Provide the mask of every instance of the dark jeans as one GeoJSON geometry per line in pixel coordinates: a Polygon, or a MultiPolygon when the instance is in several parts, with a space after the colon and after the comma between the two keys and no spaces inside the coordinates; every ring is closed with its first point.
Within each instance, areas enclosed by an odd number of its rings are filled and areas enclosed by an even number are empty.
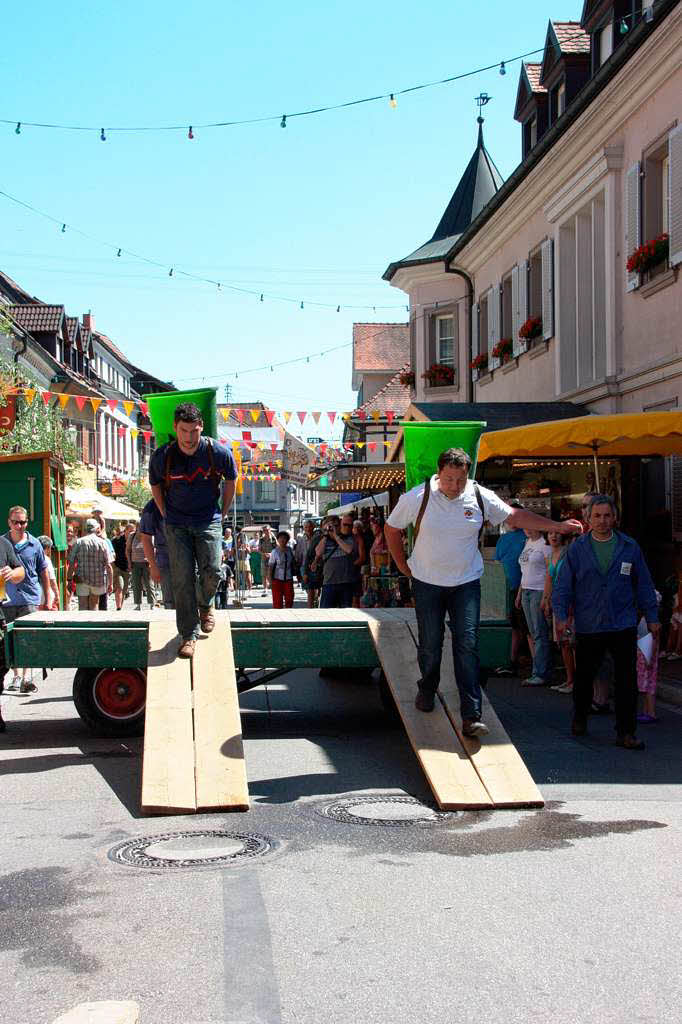
{"type": "Polygon", "coordinates": [[[350,582],[334,584],[323,584],[321,588],[320,602],[319,608],[345,608],[352,607],[355,587],[355,583],[351,580],[350,582]]]}
{"type": "Polygon", "coordinates": [[[183,640],[199,635],[199,609],[209,609],[213,604],[216,590],[221,578],[222,544],[221,522],[217,521],[205,526],[179,526],[166,523],[165,527],[176,612],[178,631],[183,640]]]}
{"type": "Polygon", "coordinates": [[[170,568],[158,566],[161,579],[160,583],[162,594],[163,605],[165,609],[174,609],[175,605],[170,572],[170,568]]]}
{"type": "Polygon", "coordinates": [[[637,681],[637,644],[636,627],[618,631],[586,634],[576,633],[576,670],[573,693],[575,717],[585,722],[590,712],[593,694],[593,683],[606,653],[610,651],[614,664],[616,731],[619,736],[634,735],[636,730],[636,714],[638,694],[637,681]]]}
{"type": "Polygon", "coordinates": [[[150,577],[148,562],[132,562],[132,586],[134,605],[141,605],[143,588],[150,608],[154,607],[155,599],[150,577]]]}
{"type": "Polygon", "coordinates": [[[413,577],[412,586],[419,635],[418,660],[422,676],[418,689],[427,694],[434,694],[439,686],[446,612],[452,639],[455,679],[459,690],[462,719],[478,721],[481,717],[482,699],[479,676],[480,579],[457,586],[444,587],[423,582],[413,577]]]}

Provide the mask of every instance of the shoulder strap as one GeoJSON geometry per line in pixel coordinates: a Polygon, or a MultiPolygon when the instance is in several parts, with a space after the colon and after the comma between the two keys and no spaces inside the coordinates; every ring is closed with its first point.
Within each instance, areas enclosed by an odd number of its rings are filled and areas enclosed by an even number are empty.
{"type": "Polygon", "coordinates": [[[207,449],[210,472],[216,491],[216,497],[220,497],[221,485],[221,473],[216,469],[215,464],[213,445],[211,437],[206,438],[208,448],[207,449]]]}
{"type": "Polygon", "coordinates": [[[473,485],[475,494],[483,519],[478,535],[478,543],[480,547],[482,535],[484,529],[486,517],[484,502],[481,494],[479,485],[474,480],[473,485]]]}
{"type": "Polygon", "coordinates": [[[425,481],[425,487],[423,496],[419,511],[414,525],[413,536],[413,541],[416,543],[423,517],[424,516],[429,499],[431,490],[431,477],[427,477],[425,481]]]}
{"type": "Polygon", "coordinates": [[[164,470],[164,490],[168,491],[170,484],[170,477],[172,465],[172,456],[177,445],[176,441],[169,443],[166,454],[164,470]]]}

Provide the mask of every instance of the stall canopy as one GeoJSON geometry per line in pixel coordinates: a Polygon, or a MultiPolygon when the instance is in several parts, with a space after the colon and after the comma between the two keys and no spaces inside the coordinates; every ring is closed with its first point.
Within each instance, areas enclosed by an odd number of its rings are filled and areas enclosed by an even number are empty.
{"type": "Polygon", "coordinates": [[[522,456],[569,456],[593,454],[597,473],[597,457],[672,455],[682,455],[682,412],[670,411],[600,415],[558,420],[484,433],[481,439],[478,458],[479,464],[491,458],[522,456]]]}
{"type": "Polygon", "coordinates": [[[89,488],[74,489],[67,486],[65,490],[66,506],[66,516],[89,516],[94,508],[100,508],[105,520],[138,520],[140,514],[138,510],[121,502],[103,495],[95,489],[89,488]]]}
{"type": "Polygon", "coordinates": [[[403,464],[395,463],[385,464],[347,463],[330,469],[316,478],[308,481],[306,488],[328,492],[347,492],[367,494],[378,494],[397,484],[405,484],[405,468],[403,464]]]}

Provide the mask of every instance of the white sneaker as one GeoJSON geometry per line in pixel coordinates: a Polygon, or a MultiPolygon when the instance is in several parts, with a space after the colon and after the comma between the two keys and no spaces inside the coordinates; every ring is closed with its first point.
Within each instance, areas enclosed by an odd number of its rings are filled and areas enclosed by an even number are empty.
{"type": "Polygon", "coordinates": [[[138,604],[134,606],[134,610],[137,611],[141,611],[141,605],[138,604]]]}
{"type": "Polygon", "coordinates": [[[7,691],[19,691],[20,687],[22,681],[20,677],[14,676],[10,684],[6,687],[7,691]]]}
{"type": "Polygon", "coordinates": [[[571,684],[566,683],[552,687],[553,690],[559,693],[564,694],[571,694],[573,691],[573,685],[571,684]]]}
{"type": "Polygon", "coordinates": [[[521,682],[521,686],[545,686],[545,680],[540,677],[535,676],[531,676],[521,682]]]}

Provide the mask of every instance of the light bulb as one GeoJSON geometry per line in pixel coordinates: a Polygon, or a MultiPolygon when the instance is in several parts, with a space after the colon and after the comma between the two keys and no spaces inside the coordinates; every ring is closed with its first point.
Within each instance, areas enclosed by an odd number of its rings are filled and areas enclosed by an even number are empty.
{"type": "Polygon", "coordinates": [[[61,233],[65,233],[66,229],[66,225],[67,224],[63,223],[61,229],[61,233]]]}
{"type": "Polygon", "coordinates": [[[300,304],[300,309],[303,310],[304,308],[304,303],[302,300],[300,304]]]}
{"type": "Polygon", "coordinates": [[[264,296],[262,293],[260,296],[260,302],[263,302],[264,300],[264,296]]]}
{"type": "Polygon", "coordinates": [[[170,268],[168,275],[170,277],[174,276],[173,275],[173,268],[170,268]]]}
{"type": "Polygon", "coordinates": [[[102,142],[106,142],[106,137],[104,128],[102,128],[100,134],[100,139],[102,142]]]}
{"type": "Polygon", "coordinates": [[[396,109],[397,107],[397,101],[393,93],[390,94],[389,104],[392,109],[396,109]]]}
{"type": "Polygon", "coordinates": [[[21,122],[18,122],[15,129],[15,134],[19,135],[21,132],[21,122]]]}
{"type": "Polygon", "coordinates": [[[283,115],[281,120],[280,125],[281,128],[285,128],[287,127],[286,120],[286,115],[283,115]]]}
{"type": "Polygon", "coordinates": [[[621,18],[619,25],[619,31],[622,36],[628,32],[628,26],[625,18],[621,18]]]}
{"type": "Polygon", "coordinates": [[[340,312],[340,308],[342,308],[339,306],[341,305],[337,306],[337,308],[336,312],[338,313],[340,312]]]}
{"type": "Polygon", "coordinates": [[[117,257],[120,257],[122,252],[123,251],[119,248],[117,252],[117,257]]]}
{"type": "Polygon", "coordinates": [[[500,65],[499,70],[499,74],[502,76],[506,75],[506,70],[505,63],[503,60],[500,65]]]}
{"type": "Polygon", "coordinates": [[[190,140],[194,139],[193,129],[191,125],[189,126],[188,135],[188,139],[190,139],[190,140]]]}

